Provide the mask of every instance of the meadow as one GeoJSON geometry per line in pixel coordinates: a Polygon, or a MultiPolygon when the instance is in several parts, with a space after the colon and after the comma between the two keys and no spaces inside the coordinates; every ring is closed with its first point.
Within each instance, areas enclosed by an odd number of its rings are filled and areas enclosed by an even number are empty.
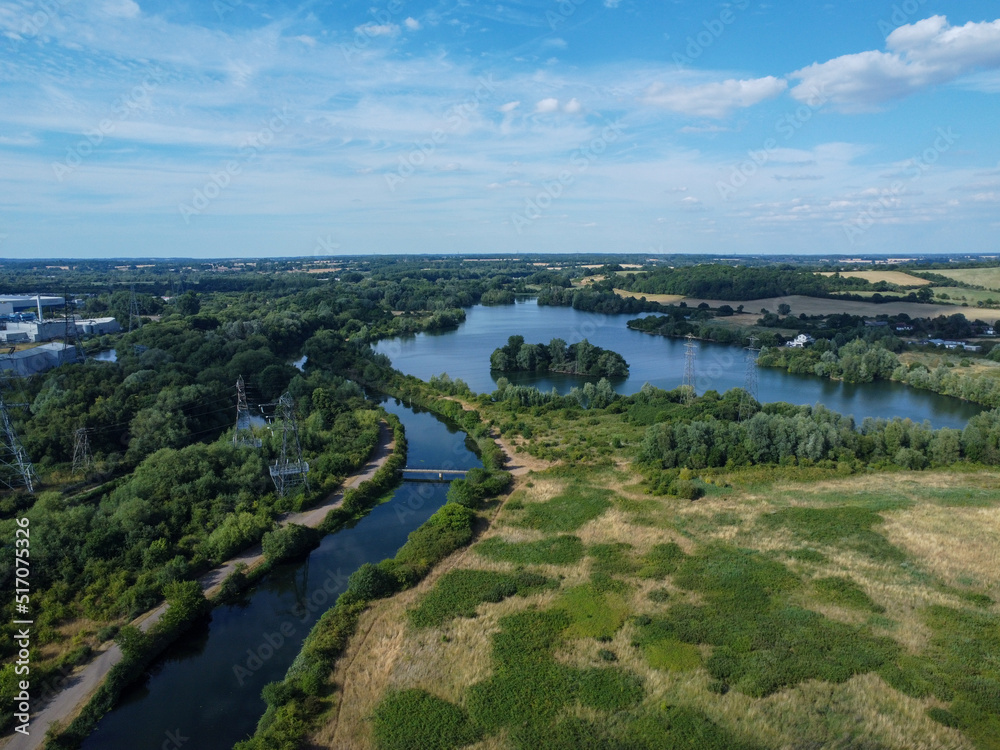
{"type": "Polygon", "coordinates": [[[986,268],[946,269],[933,271],[937,274],[954,279],[960,282],[1000,292],[1000,267],[988,267],[986,268]]]}
{"type": "MultiPolygon", "coordinates": [[[[311,738],[316,747],[402,748],[710,748],[846,747],[885,748],[1000,748],[1000,549],[997,545],[1000,472],[980,470],[852,475],[776,467],[685,474],[706,493],[696,502],[650,495],[626,458],[633,435],[617,414],[591,420],[576,460],[553,453],[547,466],[522,475],[477,542],[450,557],[416,589],[381,602],[361,618],[360,633],[333,678],[343,690],[336,716],[311,738]]],[[[548,439],[570,433],[553,424],[548,439]]]]}

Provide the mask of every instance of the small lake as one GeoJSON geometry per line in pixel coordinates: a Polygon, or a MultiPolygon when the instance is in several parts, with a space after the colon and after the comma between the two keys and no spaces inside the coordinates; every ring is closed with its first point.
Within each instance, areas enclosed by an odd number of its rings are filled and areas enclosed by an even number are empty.
{"type": "MultiPolygon", "coordinates": [[[[326,537],[306,561],[277,567],[238,602],[214,608],[209,621],[185,635],[152,664],[145,678],[125,692],[118,707],[104,717],[82,746],[86,750],[156,749],[171,746],[172,737],[183,736],[183,750],[220,750],[252,735],[266,707],[259,694],[266,683],[282,679],[313,624],[345,589],[348,576],[365,562],[376,562],[396,554],[410,532],[421,525],[445,502],[448,484],[402,482],[387,502],[378,506],[354,526],[326,537]]],[[[465,469],[482,466],[467,435],[433,415],[390,401],[383,406],[402,420],[408,440],[408,466],[465,469]]]]}
{"type": "MultiPolygon", "coordinates": [[[[634,394],[647,382],[662,389],[673,389],[683,384],[685,364],[685,341],[647,334],[627,329],[626,322],[637,315],[603,315],[559,307],[540,307],[534,299],[507,306],[476,306],[468,311],[466,321],[454,330],[380,342],[373,348],[391,359],[395,368],[424,380],[446,372],[453,378],[462,378],[475,392],[492,392],[501,373],[491,373],[489,362],[492,351],[505,344],[509,335],[523,335],[527,343],[547,343],[554,337],[573,344],[584,338],[596,345],[622,354],[630,366],[630,377],[612,382],[619,394],[634,394]]],[[[936,427],[962,427],[984,408],[968,402],[886,381],[867,384],[848,384],[808,375],[792,375],[773,368],[758,368],[758,396],[762,402],[786,401],[797,404],[820,404],[861,421],[864,417],[907,417],[918,422],[928,420],[936,427]]],[[[696,389],[699,394],[711,389],[721,392],[744,386],[746,369],[743,351],[737,347],[697,341],[696,389]]],[[[504,376],[513,382],[564,393],[586,382],[585,378],[553,374],[514,373],[504,376]]]]}

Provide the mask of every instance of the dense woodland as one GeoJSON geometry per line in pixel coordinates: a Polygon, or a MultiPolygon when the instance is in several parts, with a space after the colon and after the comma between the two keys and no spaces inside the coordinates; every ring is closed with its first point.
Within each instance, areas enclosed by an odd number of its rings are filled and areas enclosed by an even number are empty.
{"type": "Polygon", "coordinates": [[[585,338],[580,342],[568,345],[564,340],[556,338],[551,340],[549,344],[526,344],[523,336],[512,335],[505,346],[498,348],[492,353],[490,361],[491,369],[501,372],[550,372],[597,377],[616,378],[627,377],[629,373],[628,364],[620,354],[592,345],[585,338]]]}

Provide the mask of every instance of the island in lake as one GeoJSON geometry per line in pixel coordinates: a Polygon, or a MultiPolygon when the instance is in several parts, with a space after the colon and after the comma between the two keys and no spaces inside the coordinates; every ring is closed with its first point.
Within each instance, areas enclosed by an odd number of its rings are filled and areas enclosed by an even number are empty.
{"type": "Polygon", "coordinates": [[[575,375],[616,378],[629,376],[629,365],[620,354],[591,344],[585,339],[578,343],[568,345],[563,339],[553,338],[549,344],[526,344],[523,336],[512,335],[505,346],[495,349],[490,358],[492,370],[504,372],[551,372],[575,375]]]}

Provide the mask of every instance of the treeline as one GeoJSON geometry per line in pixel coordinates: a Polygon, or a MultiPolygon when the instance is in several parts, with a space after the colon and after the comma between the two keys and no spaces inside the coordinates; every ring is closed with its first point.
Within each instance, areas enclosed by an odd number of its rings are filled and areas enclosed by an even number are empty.
{"type": "Polygon", "coordinates": [[[658,303],[627,297],[621,297],[608,289],[599,289],[597,285],[583,289],[549,287],[538,292],[537,301],[540,306],[554,306],[571,307],[576,310],[606,314],[633,314],[652,311],[660,311],[665,308],[658,303]]]}
{"type": "Polygon", "coordinates": [[[492,370],[504,372],[552,372],[599,377],[619,378],[629,376],[629,366],[620,354],[592,345],[585,339],[578,343],[569,345],[560,338],[553,338],[549,344],[526,344],[523,336],[512,335],[505,346],[498,348],[492,353],[490,361],[492,370]]]}
{"type": "Polygon", "coordinates": [[[921,363],[903,364],[895,352],[889,350],[893,340],[868,341],[857,339],[839,347],[834,342],[818,341],[812,346],[800,349],[782,347],[762,349],[758,359],[759,366],[779,367],[791,373],[810,374],[858,383],[880,380],[891,380],[944,395],[952,396],[993,408],[1000,408],[1000,380],[989,373],[975,373],[970,370],[972,360],[965,360],[956,367],[945,364],[930,368],[921,363]]]}
{"type": "Polygon", "coordinates": [[[744,301],[792,295],[823,296],[842,291],[878,291],[876,287],[864,279],[838,276],[823,276],[815,272],[786,266],[770,267],[754,267],[706,264],[677,268],[656,268],[645,274],[617,275],[601,283],[637,293],[662,294],[674,294],[697,298],[744,301]]]}
{"type": "Polygon", "coordinates": [[[908,469],[922,469],[929,466],[946,466],[961,460],[992,465],[1000,464],[1000,411],[985,412],[973,418],[964,430],[947,429],[933,430],[928,426],[897,418],[892,420],[866,419],[858,430],[852,419],[819,407],[768,404],[746,422],[737,422],[712,418],[652,424],[646,431],[639,453],[639,462],[658,469],[723,467],[732,468],[764,464],[815,466],[853,470],[865,466],[897,466],[908,469]]]}

